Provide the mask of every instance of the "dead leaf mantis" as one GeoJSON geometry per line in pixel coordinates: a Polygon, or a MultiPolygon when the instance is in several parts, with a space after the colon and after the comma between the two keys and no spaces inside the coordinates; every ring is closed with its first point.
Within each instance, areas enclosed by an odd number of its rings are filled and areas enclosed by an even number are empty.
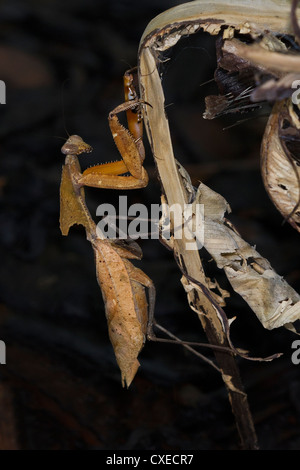
{"type": "Polygon", "coordinates": [[[132,86],[133,77],[130,71],[124,75],[126,102],[118,106],[109,113],[108,119],[113,138],[122,157],[121,161],[98,165],[87,169],[82,174],[77,157],[82,153],[88,153],[93,149],[78,136],[71,135],[62,148],[62,153],[66,155],[61,184],[61,208],[60,223],[62,234],[67,235],[70,227],[75,223],[84,225],[87,233],[87,238],[91,243],[94,250],[96,267],[97,279],[101,289],[104,301],[110,337],[121,372],[123,385],[129,386],[139,366],[137,357],[145,341],[148,325],[148,333],[150,332],[148,320],[148,306],[145,289],[149,289],[149,316],[153,317],[155,298],[155,288],[150,278],[142,271],[134,266],[128,259],[140,259],[142,255],[138,245],[132,241],[119,243],[112,240],[100,238],[85,202],[83,186],[89,186],[99,188],[124,189],[131,189],[142,188],[148,184],[148,175],[142,165],[145,155],[142,139],[142,126],[140,109],[141,105],[132,86]],[[123,111],[127,112],[129,131],[122,126],[118,119],[117,114],[123,111]],[[130,176],[122,176],[129,171],[130,176]]]}
{"type": "Polygon", "coordinates": [[[60,227],[63,235],[68,235],[69,229],[73,224],[80,224],[85,227],[87,236],[94,250],[97,279],[102,292],[108,324],[109,335],[121,373],[123,386],[131,383],[139,366],[137,358],[144,344],[146,337],[151,340],[166,342],[175,342],[181,344],[217,369],[215,364],[190,346],[196,345],[229,351],[226,347],[190,342],[183,342],[155,322],[156,327],[174,339],[156,338],[153,332],[155,296],[155,288],[153,282],[146,274],[131,263],[129,259],[141,259],[142,253],[138,245],[132,240],[115,240],[107,239],[99,233],[85,202],[84,186],[115,189],[135,189],[145,187],[148,183],[148,176],[143,164],[145,153],[142,141],[143,127],[141,109],[142,102],[138,98],[133,85],[133,76],[131,70],[124,74],[125,101],[109,113],[108,119],[113,138],[122,157],[120,161],[93,166],[82,172],[78,160],[79,154],[92,152],[92,148],[77,135],[70,136],[61,149],[66,158],[63,168],[60,193],[61,204],[60,227]],[[129,131],[122,126],[116,115],[126,110],[129,131]],[[149,306],[145,294],[148,287],[149,306]],[[129,172],[130,176],[123,175],[129,172]]]}

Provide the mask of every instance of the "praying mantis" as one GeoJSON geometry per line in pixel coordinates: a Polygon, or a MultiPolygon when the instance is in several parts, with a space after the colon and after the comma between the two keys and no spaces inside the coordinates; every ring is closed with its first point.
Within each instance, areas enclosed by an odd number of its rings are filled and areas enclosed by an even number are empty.
{"type": "Polygon", "coordinates": [[[155,288],[151,279],[141,270],[133,265],[129,259],[141,259],[142,255],[140,248],[134,241],[103,239],[99,237],[99,233],[86,205],[84,194],[84,186],[99,188],[122,189],[134,189],[146,187],[148,183],[148,176],[143,164],[145,153],[142,139],[143,127],[141,109],[141,105],[133,85],[133,69],[126,72],[124,76],[125,102],[114,109],[109,113],[108,119],[111,132],[117,147],[122,157],[120,161],[93,166],[82,172],[78,161],[78,155],[91,152],[92,148],[77,135],[70,136],[63,146],[61,150],[66,157],[63,169],[60,193],[61,204],[60,223],[62,235],[68,235],[69,229],[74,223],[86,226],[87,239],[91,242],[94,251],[97,279],[102,292],[108,325],[110,339],[114,348],[116,359],[121,371],[122,384],[129,386],[133,379],[139,366],[137,357],[144,344],[146,336],[152,337],[152,321],[154,313],[155,295],[155,288]],[[129,130],[122,126],[117,116],[122,111],[126,111],[129,130]],[[146,295],[145,288],[148,288],[149,308],[146,295]],[[123,174],[130,173],[129,177],[123,174]]]}

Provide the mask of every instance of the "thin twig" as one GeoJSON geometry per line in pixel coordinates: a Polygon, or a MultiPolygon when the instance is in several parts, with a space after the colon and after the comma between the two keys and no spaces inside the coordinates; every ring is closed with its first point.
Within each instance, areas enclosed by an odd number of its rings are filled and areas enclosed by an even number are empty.
{"type": "Polygon", "coordinates": [[[168,335],[173,340],[169,340],[164,338],[159,338],[153,335],[147,338],[153,341],[162,342],[167,343],[178,344],[184,347],[204,361],[210,365],[219,372],[222,373],[221,369],[217,367],[215,363],[197,351],[190,346],[192,345],[210,348],[215,350],[232,353],[230,348],[217,345],[214,345],[207,343],[187,342],[182,340],[156,322],[154,324],[156,328],[168,335]]]}

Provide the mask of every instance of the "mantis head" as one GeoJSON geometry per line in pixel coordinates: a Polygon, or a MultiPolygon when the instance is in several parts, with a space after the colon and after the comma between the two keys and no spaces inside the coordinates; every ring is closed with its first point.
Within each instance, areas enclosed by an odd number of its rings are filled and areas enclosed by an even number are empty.
{"type": "Polygon", "coordinates": [[[61,152],[65,155],[71,154],[72,155],[78,155],[82,153],[88,153],[92,152],[93,149],[89,144],[85,143],[81,137],[77,135],[71,135],[65,143],[61,149],[61,152]]]}

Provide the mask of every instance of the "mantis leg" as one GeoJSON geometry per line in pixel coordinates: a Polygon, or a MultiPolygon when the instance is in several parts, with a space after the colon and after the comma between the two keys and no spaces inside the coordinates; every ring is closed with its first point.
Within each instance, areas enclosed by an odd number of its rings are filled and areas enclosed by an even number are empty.
{"type": "MultiPolygon", "coordinates": [[[[135,135],[126,129],[118,120],[117,114],[123,111],[132,111],[133,109],[141,106],[140,101],[136,100],[128,101],[118,106],[109,113],[109,123],[113,138],[122,157],[121,161],[94,166],[85,170],[78,182],[80,185],[87,186],[114,189],[135,189],[147,186],[148,182],[148,176],[146,171],[142,166],[145,156],[144,147],[142,141],[141,130],[139,126],[133,128],[133,117],[131,116],[129,121],[135,135]],[[120,176],[125,173],[130,173],[130,176],[120,176]]],[[[140,119],[136,114],[135,119],[140,119]]]]}

